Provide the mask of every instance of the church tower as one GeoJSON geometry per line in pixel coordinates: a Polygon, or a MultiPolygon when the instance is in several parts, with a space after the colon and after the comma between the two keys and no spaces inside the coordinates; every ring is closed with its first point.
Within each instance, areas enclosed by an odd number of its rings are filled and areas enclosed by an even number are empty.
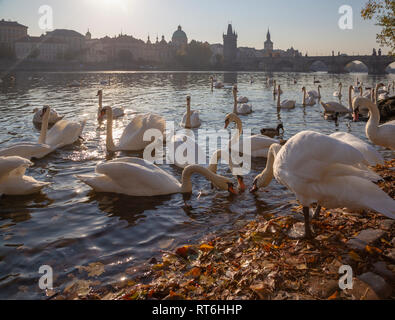
{"type": "Polygon", "coordinates": [[[233,32],[232,26],[230,23],[228,26],[227,34],[223,34],[223,46],[224,64],[226,65],[230,65],[234,63],[236,59],[237,55],[237,40],[238,36],[234,30],[233,32]]]}
{"type": "Polygon", "coordinates": [[[264,44],[264,49],[267,54],[271,55],[271,54],[273,51],[273,42],[271,40],[271,36],[270,31],[268,28],[267,37],[267,38],[264,44]]]}

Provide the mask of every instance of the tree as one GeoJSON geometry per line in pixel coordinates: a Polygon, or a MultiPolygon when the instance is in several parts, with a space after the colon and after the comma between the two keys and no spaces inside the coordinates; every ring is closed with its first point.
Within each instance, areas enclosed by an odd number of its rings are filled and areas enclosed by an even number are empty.
{"type": "Polygon", "coordinates": [[[362,17],[366,20],[370,20],[375,19],[377,25],[382,27],[381,33],[377,35],[377,40],[380,45],[384,46],[388,46],[390,49],[389,55],[395,55],[395,0],[369,0],[364,7],[361,12],[362,17]]]}

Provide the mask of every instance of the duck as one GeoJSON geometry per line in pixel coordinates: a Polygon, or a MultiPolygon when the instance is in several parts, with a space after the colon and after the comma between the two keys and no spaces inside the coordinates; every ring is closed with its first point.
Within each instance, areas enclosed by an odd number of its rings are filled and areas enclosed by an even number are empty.
{"type": "Polygon", "coordinates": [[[99,164],[96,167],[96,175],[76,175],[78,179],[89,186],[95,191],[101,193],[114,193],[137,197],[152,197],[169,195],[181,193],[184,194],[191,194],[193,186],[191,178],[194,173],[201,175],[210,181],[212,185],[221,190],[228,191],[233,194],[237,194],[234,188],[232,181],[222,176],[213,173],[206,168],[198,165],[192,165],[188,166],[183,170],[181,182],[167,172],[152,163],[140,158],[132,158],[122,158],[99,164]]]}
{"type": "MultiPolygon", "coordinates": [[[[43,114],[41,109],[37,108],[36,107],[33,111],[34,114],[33,121],[34,124],[41,125],[43,122],[43,114]]],[[[51,109],[50,114],[48,121],[49,125],[52,125],[61,120],[65,117],[63,116],[59,116],[59,114],[53,109],[51,109]]]]}
{"type": "Polygon", "coordinates": [[[294,109],[296,105],[296,101],[292,100],[283,100],[281,103],[281,87],[282,86],[278,85],[278,93],[279,91],[277,103],[277,108],[286,109],[294,109]]]}
{"type": "Polygon", "coordinates": [[[50,108],[45,107],[40,111],[42,114],[42,118],[44,122],[41,128],[40,136],[37,143],[24,142],[11,145],[3,149],[0,149],[0,157],[8,157],[15,156],[23,158],[30,160],[35,159],[39,159],[43,158],[55,150],[57,146],[51,146],[45,143],[45,137],[48,125],[48,120],[50,116],[50,108]]]}
{"type": "Polygon", "coordinates": [[[233,113],[242,115],[246,115],[252,113],[252,106],[247,104],[238,105],[237,91],[238,93],[237,85],[234,85],[233,90],[234,102],[234,106],[233,113]]]}
{"type": "Polygon", "coordinates": [[[353,119],[356,123],[359,119],[359,109],[364,107],[369,110],[370,117],[367,123],[365,131],[367,138],[374,144],[388,149],[395,150],[395,120],[386,123],[380,126],[380,113],[377,105],[370,101],[368,98],[358,97],[353,100],[353,119]]]}
{"type": "Polygon", "coordinates": [[[284,132],[284,127],[282,123],[278,124],[277,128],[264,128],[260,131],[263,136],[268,136],[266,137],[274,138],[280,136],[280,131],[281,129],[283,134],[284,132]]]}
{"type": "Polygon", "coordinates": [[[335,113],[344,114],[351,113],[352,111],[352,93],[353,87],[351,84],[349,87],[349,108],[338,102],[331,101],[326,103],[322,101],[321,100],[321,104],[324,109],[325,113],[335,113]]]}
{"type": "Polygon", "coordinates": [[[197,128],[201,126],[201,123],[199,111],[191,110],[191,97],[187,95],[187,110],[183,117],[181,124],[181,127],[188,129],[190,129],[197,128]]]}
{"type": "MultiPolygon", "coordinates": [[[[46,121],[42,123],[43,130],[38,143],[46,144],[50,146],[52,150],[60,149],[66,146],[71,145],[78,141],[81,137],[81,136],[86,124],[86,120],[82,120],[81,122],[73,122],[66,120],[59,120],[48,132],[48,122],[46,121]]],[[[43,113],[50,111],[50,107],[47,106],[43,108],[43,113]]]]}
{"type": "Polygon", "coordinates": [[[342,96],[342,83],[339,83],[339,91],[335,91],[333,94],[334,97],[338,97],[341,98],[342,96]]]}
{"type": "Polygon", "coordinates": [[[381,177],[368,168],[368,163],[361,153],[350,145],[332,137],[312,131],[302,131],[291,138],[284,146],[272,145],[269,151],[269,156],[265,170],[255,178],[251,192],[255,193],[261,188],[268,186],[273,178],[293,192],[302,206],[305,220],[305,238],[312,239],[313,235],[310,226],[310,206],[317,203],[317,209],[314,216],[318,215],[322,207],[333,209],[346,207],[352,210],[373,210],[395,220],[395,201],[391,198],[373,182],[381,180],[381,177]]]}
{"type": "Polygon", "coordinates": [[[239,150],[242,151],[243,149],[243,143],[250,143],[251,147],[251,152],[242,152],[245,154],[252,157],[257,158],[266,158],[270,147],[274,143],[281,143],[281,140],[273,139],[267,136],[261,135],[254,135],[246,137],[241,138],[243,131],[243,125],[241,120],[236,113],[231,113],[226,116],[225,121],[225,129],[227,129],[231,123],[235,123],[238,131],[238,134],[233,137],[229,146],[232,150],[232,146],[239,146],[239,150]]]}
{"type": "Polygon", "coordinates": [[[127,151],[142,151],[152,142],[144,140],[144,136],[149,129],[157,130],[163,137],[166,125],[164,117],[151,113],[133,115],[132,120],[125,129],[117,145],[114,144],[112,127],[113,123],[112,108],[106,105],[101,112],[101,118],[105,115],[107,116],[107,128],[106,147],[108,152],[127,151]]]}
{"type": "Polygon", "coordinates": [[[8,156],[6,157],[0,156],[0,195],[18,196],[29,195],[39,193],[42,189],[50,184],[46,182],[40,182],[36,180],[32,177],[25,175],[27,168],[31,167],[34,164],[28,159],[16,156],[8,156]]]}
{"type": "Polygon", "coordinates": [[[317,81],[315,75],[314,78],[313,83],[316,84],[320,84],[321,83],[318,79],[317,81]]]}
{"type": "Polygon", "coordinates": [[[307,97],[307,91],[305,87],[302,88],[303,96],[303,101],[302,105],[305,106],[314,106],[316,103],[316,101],[314,97],[309,95],[307,97]]]}
{"type": "MultiPolygon", "coordinates": [[[[97,96],[99,100],[98,105],[99,105],[98,110],[98,122],[102,122],[105,117],[101,117],[101,112],[103,108],[102,102],[103,100],[103,90],[98,90],[97,95],[95,96],[97,96]]],[[[113,119],[117,119],[122,117],[125,116],[125,112],[123,107],[114,107],[116,108],[112,108],[113,112],[113,119]]]]}

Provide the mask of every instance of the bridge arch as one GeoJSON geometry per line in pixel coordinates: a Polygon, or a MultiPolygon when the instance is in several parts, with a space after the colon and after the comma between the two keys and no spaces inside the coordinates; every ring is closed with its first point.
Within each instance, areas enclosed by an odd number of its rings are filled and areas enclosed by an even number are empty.
{"type": "Polygon", "coordinates": [[[393,73],[395,70],[395,61],[390,63],[386,66],[386,70],[389,74],[392,70],[393,73]]]}
{"type": "Polygon", "coordinates": [[[354,73],[369,73],[369,67],[363,61],[356,59],[355,60],[349,61],[344,65],[344,70],[348,72],[354,73]]]}
{"type": "Polygon", "coordinates": [[[329,69],[329,67],[325,61],[323,60],[315,60],[311,62],[309,66],[309,71],[317,72],[318,71],[326,71],[326,73],[329,69]]]}

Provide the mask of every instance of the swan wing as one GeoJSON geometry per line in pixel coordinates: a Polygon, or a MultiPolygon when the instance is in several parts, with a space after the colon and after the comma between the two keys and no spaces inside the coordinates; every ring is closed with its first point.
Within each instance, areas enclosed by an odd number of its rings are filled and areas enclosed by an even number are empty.
{"type": "Polygon", "coordinates": [[[46,144],[50,145],[51,147],[55,147],[60,148],[72,144],[77,141],[81,134],[87,121],[83,121],[82,123],[70,122],[66,120],[60,120],[48,131],[46,140],[46,144]]]}
{"type": "Polygon", "coordinates": [[[125,194],[133,196],[150,196],[165,195],[179,192],[181,189],[181,185],[176,179],[166,172],[158,167],[144,160],[142,161],[120,159],[116,161],[112,161],[98,165],[96,168],[96,172],[109,178],[123,190],[125,194]]]}
{"type": "Polygon", "coordinates": [[[331,113],[339,112],[340,113],[349,113],[350,111],[348,108],[337,102],[331,101],[326,103],[322,102],[322,105],[326,112],[331,113]]]}
{"type": "MultiPolygon", "coordinates": [[[[384,164],[384,159],[381,155],[376,149],[355,136],[345,132],[337,132],[329,136],[344,142],[350,145],[360,151],[368,162],[370,166],[375,166],[378,164],[384,164]]],[[[394,134],[395,136],[395,131],[394,134]]]]}
{"type": "Polygon", "coordinates": [[[387,147],[393,150],[395,150],[395,121],[391,121],[384,124],[378,127],[378,132],[377,136],[379,137],[381,144],[382,145],[387,147]]]}
{"type": "Polygon", "coordinates": [[[11,174],[14,175],[19,176],[23,176],[27,168],[33,165],[33,163],[27,159],[16,156],[12,156],[8,157],[0,157],[0,180],[11,174]]]}
{"type": "Polygon", "coordinates": [[[134,115],[131,122],[129,124],[125,129],[121,137],[119,142],[119,146],[122,150],[131,151],[138,151],[142,150],[152,142],[149,141],[144,141],[144,134],[150,129],[157,129],[163,133],[165,130],[165,126],[166,126],[164,118],[157,115],[151,114],[146,114],[144,115],[134,115]]]}
{"type": "Polygon", "coordinates": [[[50,153],[53,149],[48,145],[44,144],[26,143],[20,143],[22,144],[17,144],[9,147],[0,151],[0,156],[7,157],[12,156],[16,156],[28,159],[36,158],[39,159],[50,153]]]}

